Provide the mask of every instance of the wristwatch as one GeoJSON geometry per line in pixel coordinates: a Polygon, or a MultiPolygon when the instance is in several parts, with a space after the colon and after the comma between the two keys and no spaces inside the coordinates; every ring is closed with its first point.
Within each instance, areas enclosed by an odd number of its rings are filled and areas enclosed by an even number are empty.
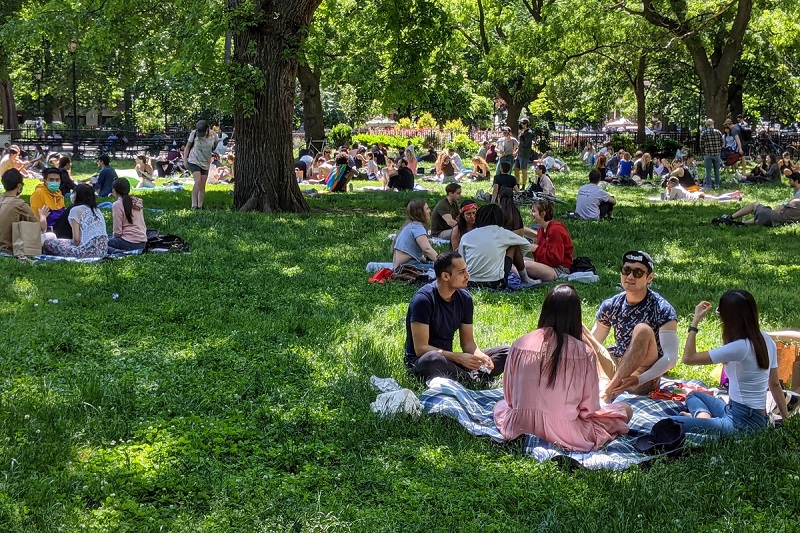
{"type": "Polygon", "coordinates": [[[697,327],[693,326],[690,325],[687,330],[687,332],[693,332],[698,333],[699,331],[699,329],[697,327]]]}

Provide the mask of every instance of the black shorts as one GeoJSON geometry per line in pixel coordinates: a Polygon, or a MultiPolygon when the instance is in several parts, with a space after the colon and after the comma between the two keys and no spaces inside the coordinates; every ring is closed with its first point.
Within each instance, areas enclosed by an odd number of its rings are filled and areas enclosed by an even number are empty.
{"type": "Polygon", "coordinates": [[[193,173],[198,172],[203,176],[208,176],[209,172],[209,169],[203,169],[197,165],[196,165],[192,163],[188,163],[188,167],[191,172],[193,173]]]}

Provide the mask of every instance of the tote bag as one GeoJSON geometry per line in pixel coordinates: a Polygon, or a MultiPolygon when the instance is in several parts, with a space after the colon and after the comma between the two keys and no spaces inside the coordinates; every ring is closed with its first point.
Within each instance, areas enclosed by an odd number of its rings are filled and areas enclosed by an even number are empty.
{"type": "Polygon", "coordinates": [[[40,223],[38,222],[19,221],[12,223],[12,243],[13,255],[17,257],[41,255],[42,251],[40,223]]]}

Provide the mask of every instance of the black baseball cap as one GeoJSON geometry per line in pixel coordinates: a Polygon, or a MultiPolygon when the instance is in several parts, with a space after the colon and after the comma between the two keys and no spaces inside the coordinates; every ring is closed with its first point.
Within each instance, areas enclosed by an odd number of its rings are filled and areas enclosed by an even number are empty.
{"type": "Polygon", "coordinates": [[[653,260],[649,254],[645,252],[641,251],[627,251],[623,256],[622,263],[631,262],[638,262],[643,264],[647,266],[649,274],[653,272],[654,264],[653,260]]]}

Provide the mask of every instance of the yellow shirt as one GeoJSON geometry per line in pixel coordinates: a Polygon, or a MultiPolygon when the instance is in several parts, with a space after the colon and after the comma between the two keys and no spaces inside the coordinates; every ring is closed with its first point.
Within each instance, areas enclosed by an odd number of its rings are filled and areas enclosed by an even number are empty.
{"type": "Polygon", "coordinates": [[[39,213],[39,209],[44,206],[47,206],[51,211],[62,210],[65,208],[64,198],[61,192],[51,193],[44,184],[39,184],[30,198],[30,205],[34,213],[39,213]]]}

